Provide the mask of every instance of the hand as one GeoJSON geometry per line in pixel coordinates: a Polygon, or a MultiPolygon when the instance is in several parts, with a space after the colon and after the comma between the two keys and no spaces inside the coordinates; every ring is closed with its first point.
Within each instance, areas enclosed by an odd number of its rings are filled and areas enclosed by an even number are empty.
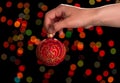
{"type": "Polygon", "coordinates": [[[92,26],[93,21],[94,23],[95,9],[93,8],[81,8],[69,5],[63,4],[61,4],[55,8],[51,10],[46,13],[44,22],[44,26],[48,32],[49,33],[56,33],[57,31],[62,32],[62,29],[65,28],[70,28],[85,27],[92,26]]]}

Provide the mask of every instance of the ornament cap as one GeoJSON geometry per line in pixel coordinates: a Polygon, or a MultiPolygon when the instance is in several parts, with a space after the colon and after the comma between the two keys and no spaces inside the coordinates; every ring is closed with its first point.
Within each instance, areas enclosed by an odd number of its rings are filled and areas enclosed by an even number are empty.
{"type": "Polygon", "coordinates": [[[54,35],[52,34],[48,34],[47,37],[49,38],[53,38],[54,35]]]}

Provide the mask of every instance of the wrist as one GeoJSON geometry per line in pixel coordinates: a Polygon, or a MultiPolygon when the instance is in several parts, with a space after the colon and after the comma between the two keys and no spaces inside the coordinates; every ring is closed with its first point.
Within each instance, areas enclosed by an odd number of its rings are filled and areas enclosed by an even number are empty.
{"type": "Polygon", "coordinates": [[[99,26],[100,24],[99,11],[100,10],[96,8],[92,8],[91,11],[91,16],[90,25],[95,26],[99,26]]]}

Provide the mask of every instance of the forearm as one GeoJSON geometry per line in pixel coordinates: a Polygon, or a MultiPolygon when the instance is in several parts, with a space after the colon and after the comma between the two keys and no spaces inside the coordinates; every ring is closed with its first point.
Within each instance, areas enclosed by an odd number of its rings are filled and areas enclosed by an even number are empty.
{"type": "Polygon", "coordinates": [[[116,3],[118,4],[113,4],[107,5],[100,7],[95,8],[96,12],[94,13],[96,13],[95,18],[93,22],[95,22],[93,24],[94,26],[98,25],[103,26],[118,27],[120,27],[120,3],[116,3]]]}

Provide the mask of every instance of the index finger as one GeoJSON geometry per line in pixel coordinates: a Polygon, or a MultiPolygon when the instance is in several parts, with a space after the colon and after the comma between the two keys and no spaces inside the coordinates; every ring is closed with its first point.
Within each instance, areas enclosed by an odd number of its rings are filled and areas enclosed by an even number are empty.
{"type": "Polygon", "coordinates": [[[44,27],[48,30],[49,27],[55,23],[55,19],[58,17],[61,17],[63,14],[63,9],[61,5],[59,5],[59,6],[49,11],[45,14],[44,25],[44,27]]]}

